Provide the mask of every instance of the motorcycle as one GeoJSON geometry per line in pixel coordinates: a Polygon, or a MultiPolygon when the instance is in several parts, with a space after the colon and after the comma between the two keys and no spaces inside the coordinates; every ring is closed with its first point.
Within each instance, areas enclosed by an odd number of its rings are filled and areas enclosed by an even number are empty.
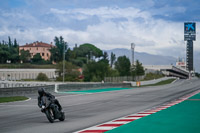
{"type": "Polygon", "coordinates": [[[44,96],[42,98],[42,112],[46,114],[46,116],[50,123],[53,123],[55,119],[60,119],[58,120],[63,121],[65,120],[65,116],[64,112],[59,111],[58,105],[57,105],[51,101],[48,97],[44,96]]]}

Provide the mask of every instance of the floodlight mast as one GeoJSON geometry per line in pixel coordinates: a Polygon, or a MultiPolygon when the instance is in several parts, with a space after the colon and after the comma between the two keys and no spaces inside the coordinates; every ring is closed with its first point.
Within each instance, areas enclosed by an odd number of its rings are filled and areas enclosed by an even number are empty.
{"type": "Polygon", "coordinates": [[[63,44],[63,48],[64,46],[63,51],[63,83],[65,80],[65,55],[67,42],[63,44]]]}
{"type": "Polygon", "coordinates": [[[131,48],[132,56],[132,60],[131,64],[134,65],[134,54],[135,44],[133,43],[131,43],[131,48]]]}

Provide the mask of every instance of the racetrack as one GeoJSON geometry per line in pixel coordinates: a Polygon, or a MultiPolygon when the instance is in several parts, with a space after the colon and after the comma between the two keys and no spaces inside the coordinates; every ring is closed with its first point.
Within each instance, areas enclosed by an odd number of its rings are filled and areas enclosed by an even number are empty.
{"type": "Polygon", "coordinates": [[[2,133],[6,132],[13,133],[36,133],[40,132],[45,133],[71,133],[92,126],[112,120],[121,117],[141,111],[164,103],[178,98],[199,89],[200,87],[200,80],[180,80],[175,83],[163,86],[150,87],[146,87],[131,89],[116,91],[105,92],[88,94],[70,94],[56,95],[62,106],[66,116],[66,120],[63,122],[56,121],[55,123],[49,123],[46,117],[40,110],[37,105],[37,95],[30,97],[33,98],[29,101],[1,104],[0,105],[0,132],[2,133]]]}

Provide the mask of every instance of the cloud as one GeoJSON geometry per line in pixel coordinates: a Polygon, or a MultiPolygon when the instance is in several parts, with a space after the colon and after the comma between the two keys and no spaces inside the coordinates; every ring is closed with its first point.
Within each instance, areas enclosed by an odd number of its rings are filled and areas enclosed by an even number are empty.
{"type": "MultiPolygon", "coordinates": [[[[149,53],[154,54],[168,55],[176,57],[185,55],[185,43],[183,40],[183,22],[169,21],[162,19],[155,18],[154,15],[156,14],[146,10],[142,10],[138,8],[132,7],[121,8],[118,6],[114,6],[110,7],[104,6],[105,7],[93,8],[81,8],[67,9],[49,8],[48,12],[43,12],[37,16],[25,11],[17,11],[13,10],[9,11],[0,11],[0,40],[7,40],[8,35],[13,38],[17,38],[21,45],[35,41],[44,41],[48,43],[52,42],[55,36],[63,36],[65,40],[72,46],[76,43],[78,44],[87,43],[91,43],[102,49],[123,48],[130,48],[130,45],[133,41],[136,45],[136,51],[149,53]]],[[[156,13],[158,14],[169,13],[166,7],[163,7],[161,13],[156,13]]],[[[199,40],[195,41],[195,49],[200,51],[200,46],[198,46],[199,40]]],[[[184,8],[179,7],[175,12],[185,12],[184,8]]],[[[154,6],[153,1],[150,6],[154,6]]],[[[200,37],[198,33],[197,39],[200,37]]],[[[197,28],[197,34],[199,31],[197,28]]],[[[198,28],[199,23],[197,23],[198,28]]],[[[175,7],[170,8],[174,9],[175,7]]]]}
{"type": "Polygon", "coordinates": [[[55,14],[58,15],[72,15],[76,16],[73,18],[80,18],[80,16],[86,19],[89,17],[94,16],[98,16],[100,19],[105,20],[111,19],[114,18],[125,18],[129,19],[138,18],[147,18],[151,15],[147,12],[141,12],[139,9],[131,7],[125,8],[120,8],[116,6],[117,7],[101,7],[93,9],[84,8],[84,9],[81,8],[77,9],[61,10],[53,8],[50,9],[50,12],[55,14]]]}

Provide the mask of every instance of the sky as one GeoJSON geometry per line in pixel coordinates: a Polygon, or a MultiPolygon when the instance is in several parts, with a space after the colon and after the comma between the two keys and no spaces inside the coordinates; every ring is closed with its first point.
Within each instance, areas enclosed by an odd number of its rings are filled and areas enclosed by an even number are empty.
{"type": "Polygon", "coordinates": [[[76,44],[90,43],[101,49],[106,50],[117,48],[130,48],[131,42],[136,44],[135,50],[138,52],[146,52],[146,53],[177,57],[185,57],[186,52],[186,43],[184,40],[184,22],[196,22],[196,28],[197,38],[194,44],[194,48],[195,52],[200,52],[200,34],[200,7],[199,9],[200,0],[0,0],[0,40],[8,40],[9,35],[12,39],[16,38],[20,45],[24,45],[27,43],[31,43],[36,41],[40,41],[48,43],[53,42],[55,36],[63,36],[64,40],[72,47],[76,44]]]}

